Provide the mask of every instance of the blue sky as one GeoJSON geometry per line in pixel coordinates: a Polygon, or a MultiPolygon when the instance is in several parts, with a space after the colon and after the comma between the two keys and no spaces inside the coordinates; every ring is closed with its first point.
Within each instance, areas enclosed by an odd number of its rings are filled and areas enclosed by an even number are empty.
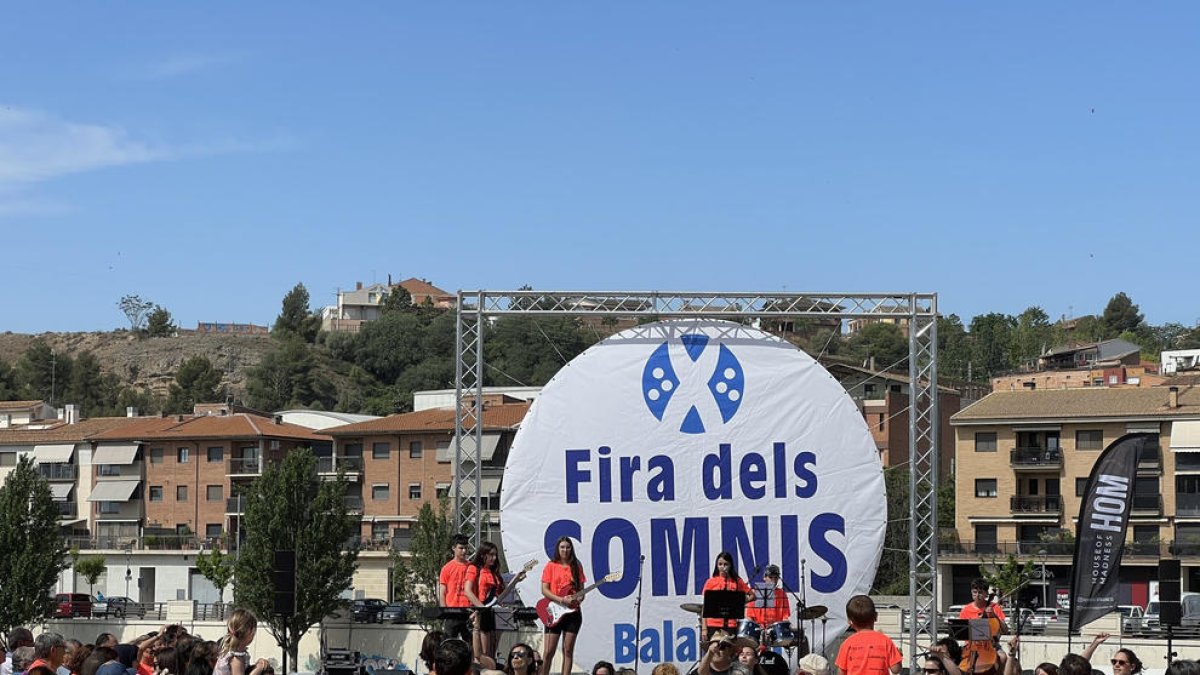
{"type": "Polygon", "coordinates": [[[184,328],[201,320],[271,323],[288,288],[303,281],[319,306],[356,282],[421,276],[448,290],[490,288],[678,290],[938,292],[942,310],[964,316],[1040,305],[1052,316],[1100,311],[1111,294],[1125,290],[1153,323],[1200,320],[1196,301],[1200,141],[1195,33],[1200,7],[1192,3],[595,2],[591,3],[104,3],[10,5],[0,26],[0,248],[7,303],[0,331],[107,330],[125,324],[115,301],[132,292],[167,306],[184,328]]]}

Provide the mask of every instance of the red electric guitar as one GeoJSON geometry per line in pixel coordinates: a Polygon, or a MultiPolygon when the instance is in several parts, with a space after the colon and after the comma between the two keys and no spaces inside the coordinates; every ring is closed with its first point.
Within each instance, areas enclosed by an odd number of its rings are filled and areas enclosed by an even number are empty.
{"type": "MultiPolygon", "coordinates": [[[[579,611],[578,603],[574,608],[543,597],[536,605],[536,609],[539,618],[545,627],[553,627],[569,614],[579,611]]],[[[586,587],[581,591],[574,594],[578,600],[591,591],[606,583],[618,580],[622,577],[622,571],[614,571],[596,582],[586,587]]]]}

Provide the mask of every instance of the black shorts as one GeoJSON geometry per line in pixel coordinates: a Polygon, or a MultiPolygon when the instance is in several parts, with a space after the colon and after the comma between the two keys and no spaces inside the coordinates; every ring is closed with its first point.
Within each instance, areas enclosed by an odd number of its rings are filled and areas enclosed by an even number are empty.
{"type": "Polygon", "coordinates": [[[568,633],[577,634],[580,630],[582,623],[582,611],[576,611],[564,616],[554,627],[545,627],[545,633],[555,634],[568,633]]]}
{"type": "Polygon", "coordinates": [[[495,612],[491,607],[478,607],[474,609],[478,614],[479,620],[478,629],[483,632],[491,632],[496,630],[495,612]]]}

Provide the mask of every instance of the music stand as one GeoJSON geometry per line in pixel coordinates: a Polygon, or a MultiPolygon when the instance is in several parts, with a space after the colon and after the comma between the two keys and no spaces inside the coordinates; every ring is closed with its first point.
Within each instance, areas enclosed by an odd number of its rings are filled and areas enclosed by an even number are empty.
{"type": "Polygon", "coordinates": [[[718,619],[722,621],[722,627],[729,627],[730,623],[735,624],[744,617],[744,613],[746,601],[745,593],[740,591],[710,590],[703,593],[703,600],[702,617],[708,619],[718,619]]]}
{"type": "Polygon", "coordinates": [[[776,607],[775,586],[764,582],[753,585],[752,590],[755,596],[751,606],[757,609],[772,609],[776,607]]]}

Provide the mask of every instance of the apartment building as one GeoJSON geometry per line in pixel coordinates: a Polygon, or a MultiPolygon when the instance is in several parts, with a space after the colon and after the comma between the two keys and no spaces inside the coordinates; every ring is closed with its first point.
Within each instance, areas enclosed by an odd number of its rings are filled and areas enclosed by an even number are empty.
{"type": "MultiPolygon", "coordinates": [[[[454,450],[455,412],[453,407],[440,407],[389,416],[370,421],[329,428],[318,432],[333,438],[332,456],[322,460],[331,472],[343,467],[355,480],[363,511],[363,536],[369,547],[395,547],[403,551],[407,548],[408,529],[425,503],[450,494],[454,477],[454,450]]],[[[483,399],[483,446],[481,450],[481,490],[487,534],[498,527],[499,492],[505,460],[517,428],[530,407],[530,403],[502,394],[484,394],[483,399]]]]}
{"type": "Polygon", "coordinates": [[[317,435],[309,428],[283,422],[280,417],[220,404],[196,407],[197,414],[128,419],[126,423],[91,437],[97,444],[95,482],[91,499],[99,503],[92,532],[101,541],[140,539],[140,548],[196,546],[201,542],[213,543],[225,533],[237,533],[243,507],[237,497],[248,483],[261,475],[267,463],[278,461],[296,447],[312,447],[317,451],[330,446],[329,438],[317,435]]]}
{"type": "Polygon", "coordinates": [[[1159,435],[1159,448],[1139,459],[1127,544],[1120,572],[1121,603],[1145,605],[1159,558],[1174,557],[1182,560],[1184,590],[1200,590],[1200,389],[1171,387],[1121,388],[1089,388],[995,392],[953,415],[957,459],[955,527],[942,535],[939,557],[944,591],[958,603],[969,599],[969,581],[978,574],[979,565],[1017,554],[1021,560],[1032,560],[1047,573],[1023,592],[1030,601],[1040,602],[1066,598],[1081,494],[1100,451],[1125,434],[1139,432],[1159,435]]]}

